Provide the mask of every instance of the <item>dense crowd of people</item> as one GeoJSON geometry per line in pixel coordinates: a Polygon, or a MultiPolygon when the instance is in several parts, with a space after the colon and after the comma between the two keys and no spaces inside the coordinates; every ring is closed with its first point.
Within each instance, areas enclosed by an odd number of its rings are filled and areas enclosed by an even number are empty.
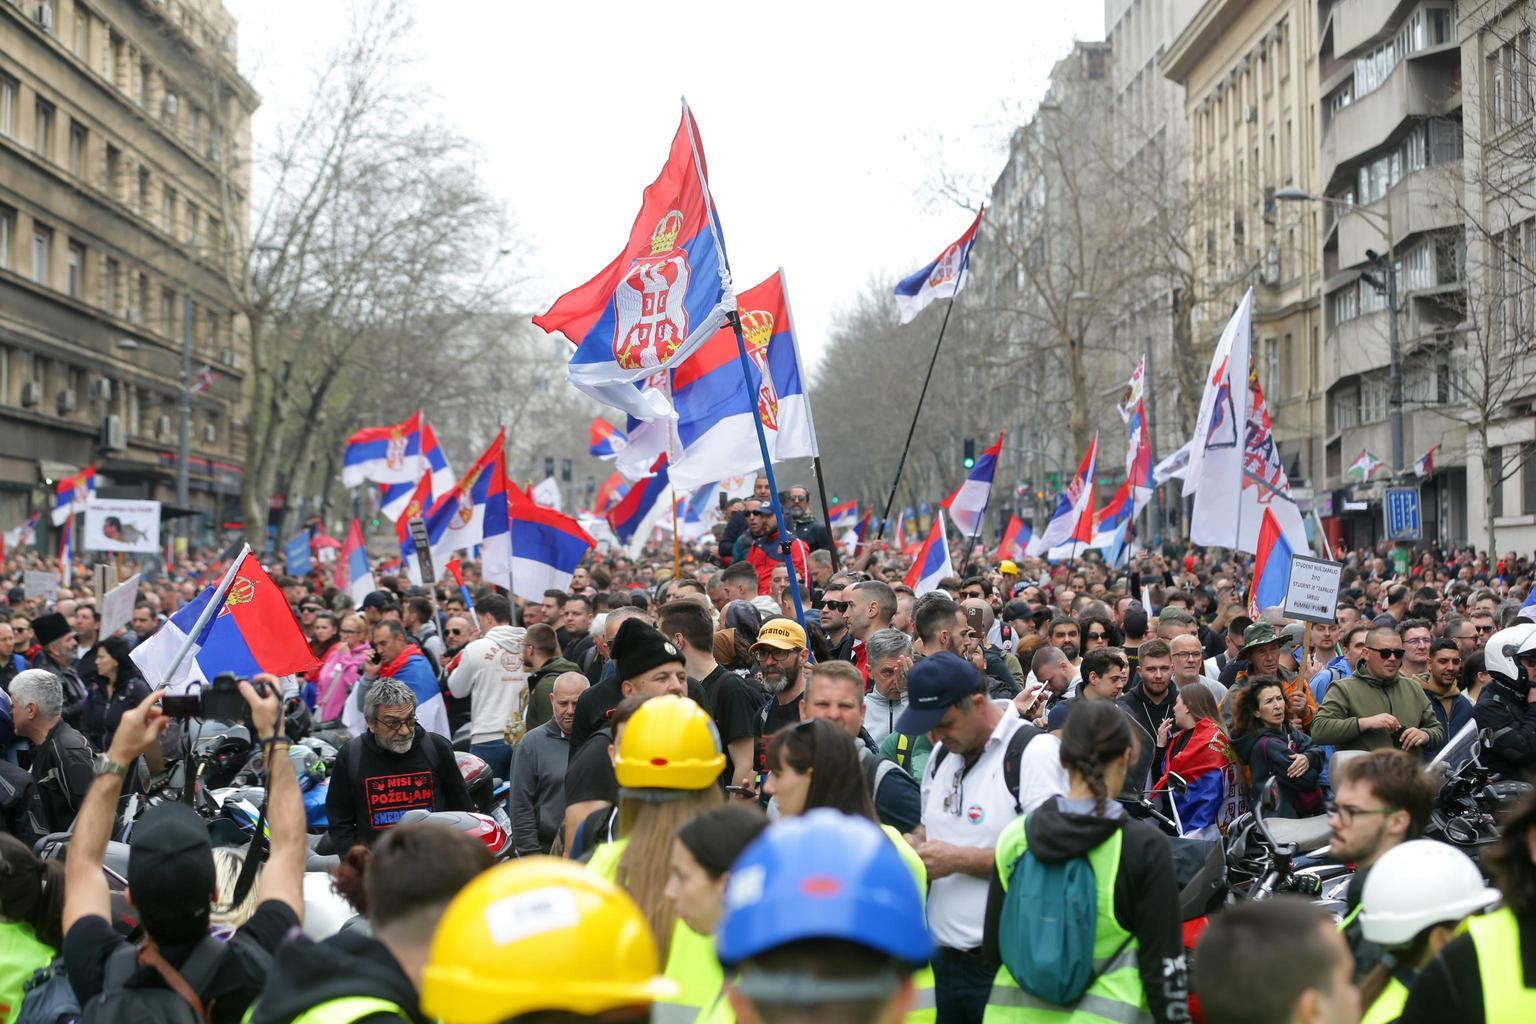
{"type": "Polygon", "coordinates": [[[782,538],[762,479],[704,542],[632,558],[594,552],[563,589],[518,599],[481,585],[470,561],[464,591],[387,576],[355,607],[326,574],[274,577],[310,645],[315,667],[300,677],[255,676],[238,684],[264,783],[254,826],[233,844],[195,800],[157,799],[184,766],[195,723],[165,712],[163,680],[143,678],[131,652],[218,574],[214,553],[144,577],[129,623],[103,636],[100,593],[72,584],[45,599],[22,588],[23,570],[53,568],[45,556],[11,552],[0,579],[0,1022],[66,1019],[235,1022],[854,1021],[1509,1021],[1536,1015],[1536,805],[1523,785],[1536,770],[1536,569],[1529,558],[1426,548],[1402,565],[1386,549],[1345,552],[1335,620],[1304,622],[1249,605],[1247,557],[1171,544],[1112,568],[1096,557],[1068,564],[975,557],[921,595],[902,583],[912,554],[877,542],[849,557],[794,489],[782,538]],[[1316,839],[1294,857],[1350,872],[1336,902],[1310,891],[1222,893],[1192,914],[1185,851],[1221,845],[1259,815],[1279,834],[1316,839]],[[1510,811],[1475,842],[1433,828],[1447,762],[1468,735],[1510,811]],[[325,897],[346,901],[339,921],[320,920],[325,897]],[[479,779],[503,784],[489,809],[479,779]],[[305,801],[323,774],[324,802],[305,801]]]}

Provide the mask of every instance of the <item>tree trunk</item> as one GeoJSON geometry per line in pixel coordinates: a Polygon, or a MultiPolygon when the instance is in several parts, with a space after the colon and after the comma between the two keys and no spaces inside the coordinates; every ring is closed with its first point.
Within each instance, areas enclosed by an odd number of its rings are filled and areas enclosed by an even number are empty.
{"type": "Polygon", "coordinates": [[[1208,361],[1202,358],[1202,351],[1194,343],[1192,332],[1192,297],[1188,289],[1180,289],[1172,324],[1173,335],[1171,349],[1178,388],[1176,408],[1183,437],[1191,436],[1195,428],[1204,389],[1204,377],[1208,361]]]}
{"type": "Polygon", "coordinates": [[[1069,417],[1069,424],[1073,437],[1075,454],[1068,458],[1080,458],[1091,441],[1089,417],[1089,396],[1083,357],[1084,339],[1069,336],[1065,338],[1067,353],[1067,371],[1071,405],[1069,417]]]}
{"type": "Polygon", "coordinates": [[[1486,535],[1486,549],[1491,559],[1496,557],[1495,519],[1498,511],[1495,507],[1495,490],[1497,482],[1503,471],[1502,464],[1496,466],[1493,462],[1493,453],[1488,444],[1488,421],[1484,419],[1478,423],[1478,439],[1482,449],[1482,463],[1484,495],[1483,499],[1486,535]]]}

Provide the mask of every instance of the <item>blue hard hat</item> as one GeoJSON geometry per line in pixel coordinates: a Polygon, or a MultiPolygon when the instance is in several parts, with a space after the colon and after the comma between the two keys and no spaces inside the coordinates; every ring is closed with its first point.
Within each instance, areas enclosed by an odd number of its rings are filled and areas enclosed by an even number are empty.
{"type": "Polygon", "coordinates": [[[865,946],[912,965],[926,963],[933,954],[921,897],[914,876],[889,838],[875,823],[826,808],[774,823],[746,848],[732,867],[717,935],[718,958],[728,969],[745,960],[792,942],[822,939],[842,940],[865,946]]]}

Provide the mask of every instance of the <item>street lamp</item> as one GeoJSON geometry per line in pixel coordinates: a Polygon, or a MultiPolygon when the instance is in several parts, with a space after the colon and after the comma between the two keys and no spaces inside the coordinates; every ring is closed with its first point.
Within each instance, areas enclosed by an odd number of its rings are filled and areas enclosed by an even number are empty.
{"type": "Polygon", "coordinates": [[[1402,475],[1404,467],[1403,388],[1397,313],[1397,277],[1393,257],[1395,243],[1389,202],[1386,215],[1327,196],[1313,196],[1294,186],[1275,191],[1275,200],[1298,202],[1315,202],[1342,208],[1362,217],[1375,220],[1385,233],[1387,252],[1384,256],[1368,248],[1366,252],[1367,261],[1384,277],[1380,283],[1366,273],[1362,275],[1369,284],[1385,293],[1388,308],[1389,328],[1389,409],[1392,465],[1395,478],[1402,475]]]}

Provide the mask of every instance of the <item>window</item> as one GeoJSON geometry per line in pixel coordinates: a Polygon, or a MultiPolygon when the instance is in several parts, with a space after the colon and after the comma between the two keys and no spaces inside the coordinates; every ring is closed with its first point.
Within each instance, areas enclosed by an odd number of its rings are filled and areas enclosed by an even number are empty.
{"type": "Polygon", "coordinates": [[[188,131],[188,140],[194,151],[198,150],[203,133],[204,114],[200,108],[193,106],[190,113],[188,131]]]}
{"type": "Polygon", "coordinates": [[[84,176],[87,147],[87,129],[77,122],[71,121],[68,157],[68,168],[71,174],[79,178],[84,176]]]}
{"type": "Polygon", "coordinates": [[[47,285],[49,279],[49,266],[51,243],[51,230],[40,225],[36,225],[33,232],[31,252],[31,278],[35,283],[47,285]]]}
{"type": "Polygon", "coordinates": [[[138,323],[142,321],[149,300],[149,287],[147,275],[141,272],[137,276],[134,304],[130,307],[128,319],[132,322],[138,323]]]}
{"type": "Polygon", "coordinates": [[[1386,417],[1388,408],[1390,388],[1385,374],[1362,378],[1360,396],[1360,420],[1362,424],[1380,421],[1386,417]]]}
{"type": "Polygon", "coordinates": [[[1330,112],[1335,115],[1352,104],[1354,96],[1352,83],[1347,82],[1329,98],[1329,104],[1330,112]]]}
{"type": "Polygon", "coordinates": [[[192,245],[199,245],[201,238],[201,218],[199,208],[189,200],[186,206],[187,226],[187,241],[192,245]]]}
{"type": "Polygon", "coordinates": [[[1422,243],[1412,247],[1404,256],[1404,276],[1400,286],[1406,291],[1427,289],[1436,286],[1434,253],[1432,244],[1422,243]]]}
{"type": "Polygon", "coordinates": [[[161,105],[161,117],[162,125],[172,131],[176,130],[179,107],[179,99],[176,93],[172,91],[167,87],[161,105]]]}
{"type": "Polygon", "coordinates": [[[160,322],[162,333],[169,337],[175,337],[175,294],[170,288],[163,288],[161,293],[160,308],[160,322]]]}
{"type": "Polygon", "coordinates": [[[1536,444],[1528,442],[1521,445],[1522,476],[1521,514],[1536,514],[1536,444]]]}
{"type": "Polygon", "coordinates": [[[18,91],[18,85],[16,81],[0,74],[0,134],[13,137],[15,133],[15,110],[18,91]]]}
{"type": "Polygon", "coordinates": [[[163,191],[162,216],[162,228],[168,234],[174,234],[175,207],[177,199],[177,192],[168,184],[163,191]]]}
{"type": "Polygon", "coordinates": [[[67,271],[66,282],[66,291],[69,296],[75,298],[81,298],[84,291],[84,284],[86,257],[86,251],[83,245],[72,241],[68,244],[66,267],[67,271]]]}
{"type": "Polygon", "coordinates": [[[106,148],[105,163],[105,175],[103,184],[106,191],[116,200],[120,197],[121,154],[117,148],[109,144],[106,148]]]}
{"type": "Polygon", "coordinates": [[[1390,75],[1401,57],[1398,42],[1395,38],[1384,42],[1355,61],[1353,80],[1355,99],[1361,98],[1380,87],[1390,75]]]}
{"type": "Polygon", "coordinates": [[[138,171],[137,182],[136,207],[138,215],[148,217],[148,203],[150,187],[150,175],[148,170],[141,166],[138,171]]]}
{"type": "Polygon", "coordinates": [[[135,102],[142,107],[146,105],[147,101],[148,84],[150,76],[150,67],[148,62],[141,60],[138,65],[134,83],[133,93],[135,102]]]}
{"type": "Polygon", "coordinates": [[[216,312],[210,309],[206,311],[205,317],[206,321],[206,340],[207,350],[211,353],[217,354],[219,346],[219,320],[216,312]]]}
{"type": "Polygon", "coordinates": [[[115,258],[106,258],[102,284],[102,307],[110,313],[116,314],[118,305],[117,298],[120,264],[115,258]]]}
{"type": "Polygon", "coordinates": [[[1261,384],[1262,389],[1267,396],[1274,396],[1279,370],[1279,350],[1276,339],[1272,337],[1263,338],[1261,349],[1263,356],[1263,376],[1261,384]]]}
{"type": "Polygon", "coordinates": [[[53,105],[39,98],[35,106],[34,149],[39,155],[46,159],[51,159],[52,129],[55,109],[53,105]]]}
{"type": "Polygon", "coordinates": [[[11,250],[15,227],[15,212],[7,208],[0,207],[0,269],[8,270],[11,266],[11,250]]]}
{"type": "Polygon", "coordinates": [[[125,60],[125,45],[122,37],[113,32],[110,36],[110,52],[111,68],[107,75],[112,81],[115,87],[122,91],[127,80],[125,60]]]}
{"type": "Polygon", "coordinates": [[[1505,464],[1504,451],[1502,446],[1489,447],[1487,454],[1487,458],[1492,467],[1493,482],[1492,493],[1492,504],[1494,515],[1499,516],[1504,515],[1504,468],[1505,464]]]}
{"type": "Polygon", "coordinates": [[[1331,294],[1329,298],[1332,326],[1336,326],[1359,317],[1359,293],[1356,285],[1352,284],[1331,294]]]}

